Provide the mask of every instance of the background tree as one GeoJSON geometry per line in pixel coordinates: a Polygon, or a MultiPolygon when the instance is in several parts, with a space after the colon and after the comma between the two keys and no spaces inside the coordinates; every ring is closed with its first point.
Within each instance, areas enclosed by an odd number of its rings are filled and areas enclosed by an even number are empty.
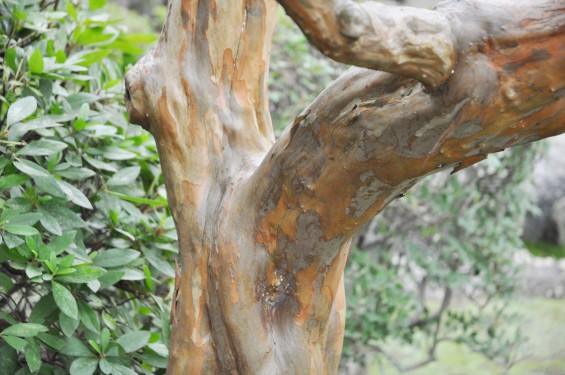
{"type": "Polygon", "coordinates": [[[309,38],[325,54],[343,62],[397,74],[393,75],[364,69],[350,69],[318,97],[292,124],[274,145],[265,86],[275,8],[273,2],[172,2],[160,40],[154,50],[140,61],[126,78],[126,96],[131,119],[149,129],[157,139],[172,214],[179,234],[180,254],[173,307],[173,327],[169,373],[336,373],[341,352],[344,318],[343,269],[352,236],[364,223],[426,175],[448,168],[457,171],[485,158],[487,154],[563,132],[563,100],[560,94],[563,85],[562,10],[558,1],[506,3],[455,2],[435,11],[390,8],[374,3],[332,2],[280,2],[309,38]]]}

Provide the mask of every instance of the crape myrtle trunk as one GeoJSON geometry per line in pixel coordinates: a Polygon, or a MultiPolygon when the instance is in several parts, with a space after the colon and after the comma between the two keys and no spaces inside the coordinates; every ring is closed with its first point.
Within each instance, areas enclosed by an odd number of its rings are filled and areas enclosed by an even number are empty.
{"type": "Polygon", "coordinates": [[[433,10],[386,6],[372,2],[357,3],[344,0],[282,0],[278,1],[316,47],[328,57],[354,66],[317,97],[275,142],[268,107],[267,80],[272,34],[276,16],[276,2],[269,0],[171,0],[161,37],[154,49],[134,66],[126,77],[126,98],[131,121],[141,125],[156,136],[170,207],[179,234],[180,249],[172,310],[173,329],[168,374],[336,374],[341,353],[345,319],[343,273],[351,238],[359,228],[426,175],[445,169],[457,171],[485,158],[488,154],[564,132],[565,38],[565,3],[561,0],[515,1],[505,0],[448,2],[433,10]]]}

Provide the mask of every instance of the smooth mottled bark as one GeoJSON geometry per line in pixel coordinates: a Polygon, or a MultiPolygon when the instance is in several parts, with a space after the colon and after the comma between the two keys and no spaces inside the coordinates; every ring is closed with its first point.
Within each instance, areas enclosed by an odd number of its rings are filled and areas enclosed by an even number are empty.
{"type": "Polygon", "coordinates": [[[131,120],[152,132],[158,145],[170,206],[179,233],[180,249],[173,306],[169,374],[336,374],[339,362],[345,323],[345,304],[342,277],[350,241],[357,229],[426,175],[448,168],[457,171],[485,158],[487,154],[564,132],[565,37],[565,10],[561,0],[521,1],[456,1],[431,11],[334,0],[280,1],[315,46],[331,58],[366,68],[352,68],[316,98],[275,143],[268,109],[266,84],[276,3],[270,0],[171,0],[163,33],[154,50],[137,63],[126,77],[126,97],[131,120]]]}

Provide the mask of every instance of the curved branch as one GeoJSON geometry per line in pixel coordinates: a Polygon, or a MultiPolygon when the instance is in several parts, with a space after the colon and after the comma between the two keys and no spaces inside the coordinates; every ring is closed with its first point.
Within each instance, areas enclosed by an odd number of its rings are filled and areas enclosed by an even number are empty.
{"type": "MultiPolygon", "coordinates": [[[[436,93],[428,93],[421,84],[410,79],[359,68],[349,70],[311,104],[284,133],[255,173],[252,191],[256,206],[259,241],[275,252],[281,247],[281,236],[287,239],[285,244],[298,238],[301,228],[318,229],[319,240],[346,239],[385,206],[427,175],[448,168],[458,171],[483,159],[490,153],[565,132],[564,103],[565,73],[562,67],[565,62],[563,11],[557,1],[546,1],[515,9],[509,7],[507,13],[522,17],[509,22],[507,18],[492,19],[490,27],[505,33],[484,39],[482,33],[469,32],[467,41],[460,49],[466,53],[446,87],[436,93]]],[[[473,24],[472,19],[457,24],[460,35],[481,25],[484,19],[480,17],[473,24]]],[[[320,248],[302,248],[301,258],[319,254],[320,248]]],[[[466,11],[467,3],[454,3],[450,10],[453,14],[466,11]]],[[[483,5],[482,13],[503,3],[474,3],[483,5]]]]}
{"type": "Polygon", "coordinates": [[[438,88],[451,74],[456,61],[455,41],[448,18],[442,13],[424,9],[408,7],[388,6],[374,2],[357,3],[350,0],[310,0],[306,1],[286,0],[278,1],[299,26],[310,41],[325,55],[337,61],[357,66],[380,70],[416,79],[432,89],[438,88]]]}

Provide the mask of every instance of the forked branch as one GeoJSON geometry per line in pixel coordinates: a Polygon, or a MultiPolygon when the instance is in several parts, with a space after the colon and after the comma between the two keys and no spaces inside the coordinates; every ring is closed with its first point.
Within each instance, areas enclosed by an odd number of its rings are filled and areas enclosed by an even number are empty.
{"type": "MultiPolygon", "coordinates": [[[[565,35],[564,11],[558,1],[548,0],[532,4],[523,3],[511,7],[505,2],[473,3],[477,19],[463,19],[470,6],[467,2],[455,3],[445,12],[451,14],[451,29],[457,30],[461,57],[447,85],[432,94],[421,84],[411,79],[360,68],[351,69],[328,88],[303,112],[281,137],[256,173],[261,191],[259,227],[265,244],[275,247],[273,238],[282,235],[295,240],[300,219],[305,212],[314,217],[326,241],[336,238],[348,239],[363,224],[393,200],[427,175],[446,168],[457,171],[484,159],[490,153],[562,133],[565,129],[563,90],[565,86],[565,50],[562,43],[565,35]],[[487,23],[484,16],[490,12],[493,16],[487,23]]],[[[322,25],[334,9],[323,11],[323,3],[314,1],[290,2],[287,9],[310,32],[310,25],[322,25]]],[[[329,43],[336,35],[330,32],[327,36],[321,35],[329,43]]],[[[350,48],[339,44],[334,48],[350,48]]]]}

